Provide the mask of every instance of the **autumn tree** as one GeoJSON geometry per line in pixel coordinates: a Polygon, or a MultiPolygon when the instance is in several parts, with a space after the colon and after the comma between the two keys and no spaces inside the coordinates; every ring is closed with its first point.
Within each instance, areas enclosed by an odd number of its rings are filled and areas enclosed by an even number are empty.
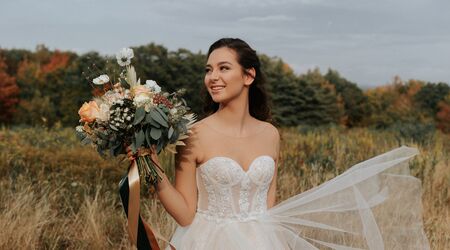
{"type": "Polygon", "coordinates": [[[419,123],[433,123],[434,117],[428,110],[423,110],[420,105],[416,100],[417,93],[421,92],[424,85],[424,82],[412,79],[404,82],[400,77],[396,76],[391,83],[371,89],[367,90],[365,94],[368,98],[371,115],[364,119],[365,126],[374,126],[378,128],[386,128],[394,124],[419,123]]]}
{"type": "Polygon", "coordinates": [[[438,103],[438,111],[436,115],[437,123],[437,127],[442,131],[446,133],[450,133],[450,94],[443,99],[443,100],[438,103]]]}
{"type": "Polygon", "coordinates": [[[10,123],[12,118],[16,111],[16,106],[19,100],[18,97],[19,93],[19,89],[16,83],[15,77],[10,76],[7,72],[7,66],[5,62],[4,58],[0,57],[0,111],[1,109],[0,116],[0,123],[10,123]]]}

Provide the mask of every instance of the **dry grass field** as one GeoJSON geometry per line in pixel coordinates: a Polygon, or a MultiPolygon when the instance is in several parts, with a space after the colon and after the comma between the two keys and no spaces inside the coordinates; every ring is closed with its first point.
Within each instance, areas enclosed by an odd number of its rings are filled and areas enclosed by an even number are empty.
{"type": "MultiPolygon", "coordinates": [[[[126,219],[121,206],[118,194],[118,184],[121,177],[126,172],[127,164],[119,159],[102,159],[92,148],[80,146],[71,128],[49,130],[42,128],[21,128],[7,129],[0,129],[0,249],[130,249],[126,228],[126,219]]],[[[421,154],[410,163],[412,174],[422,180],[423,188],[424,224],[432,249],[450,249],[450,136],[436,132],[419,143],[397,135],[392,131],[375,131],[367,129],[347,129],[333,128],[300,131],[294,128],[281,129],[282,139],[281,157],[278,184],[278,202],[304,191],[336,176],[352,165],[403,144],[419,148],[421,154]]],[[[165,211],[156,198],[143,191],[142,204],[144,217],[165,236],[169,238],[176,225],[174,221],[165,211]]],[[[164,153],[160,158],[169,173],[173,172],[173,156],[164,153]]]]}

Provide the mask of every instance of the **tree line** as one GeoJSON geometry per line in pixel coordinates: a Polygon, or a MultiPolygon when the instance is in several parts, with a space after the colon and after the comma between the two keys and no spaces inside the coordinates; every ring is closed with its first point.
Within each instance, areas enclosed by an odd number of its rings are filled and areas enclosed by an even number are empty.
{"type": "MultiPolygon", "coordinates": [[[[348,127],[365,127],[386,128],[399,124],[430,124],[445,132],[450,132],[450,86],[443,82],[436,83],[413,79],[404,81],[398,77],[382,86],[363,91],[358,85],[342,76],[337,70],[329,69],[324,74],[317,68],[302,74],[297,74],[280,58],[260,54],[262,69],[267,80],[266,88],[271,96],[272,114],[275,123],[279,126],[309,125],[313,126],[336,124],[348,127]]],[[[113,79],[120,75],[114,56],[105,56],[93,51],[80,55],[73,52],[56,50],[52,51],[40,44],[35,51],[20,49],[0,49],[0,123],[6,125],[15,125],[20,124],[54,126],[75,126],[78,122],[78,109],[82,103],[92,98],[91,80],[101,74],[106,73],[113,79]]],[[[203,86],[204,67],[207,56],[201,52],[192,52],[186,49],[171,51],[161,45],[152,43],[143,46],[133,47],[135,57],[132,62],[141,81],[152,79],[159,83],[165,91],[171,92],[184,87],[187,91],[185,97],[194,112],[202,116],[202,101],[201,90],[203,86]]]]}

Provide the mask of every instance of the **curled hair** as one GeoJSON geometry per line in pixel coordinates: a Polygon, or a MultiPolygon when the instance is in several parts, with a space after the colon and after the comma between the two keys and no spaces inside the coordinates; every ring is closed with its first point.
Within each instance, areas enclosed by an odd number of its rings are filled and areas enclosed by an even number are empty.
{"type": "MultiPolygon", "coordinates": [[[[243,40],[236,38],[222,38],[212,44],[209,49],[207,55],[207,59],[214,50],[224,47],[232,49],[236,52],[238,62],[242,67],[245,74],[248,74],[247,70],[253,68],[255,71],[254,81],[250,84],[249,93],[249,111],[251,116],[263,121],[271,121],[271,113],[269,103],[269,99],[265,87],[265,78],[261,70],[261,64],[255,50],[254,50],[243,40]]],[[[204,104],[203,108],[203,112],[207,115],[211,114],[217,111],[219,107],[219,103],[215,103],[204,86],[203,91],[203,100],[204,104]]]]}

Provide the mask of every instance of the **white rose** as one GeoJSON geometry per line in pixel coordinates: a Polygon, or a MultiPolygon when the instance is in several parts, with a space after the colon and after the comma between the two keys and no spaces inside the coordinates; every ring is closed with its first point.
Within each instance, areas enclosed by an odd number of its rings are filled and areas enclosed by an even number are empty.
{"type": "Polygon", "coordinates": [[[159,93],[161,90],[160,86],[154,81],[152,80],[146,80],[145,86],[150,89],[152,89],[155,93],[159,93]]]}
{"type": "Polygon", "coordinates": [[[101,75],[93,80],[93,83],[97,85],[102,85],[108,82],[109,82],[110,79],[109,79],[108,75],[104,74],[102,75],[101,75]]]}

